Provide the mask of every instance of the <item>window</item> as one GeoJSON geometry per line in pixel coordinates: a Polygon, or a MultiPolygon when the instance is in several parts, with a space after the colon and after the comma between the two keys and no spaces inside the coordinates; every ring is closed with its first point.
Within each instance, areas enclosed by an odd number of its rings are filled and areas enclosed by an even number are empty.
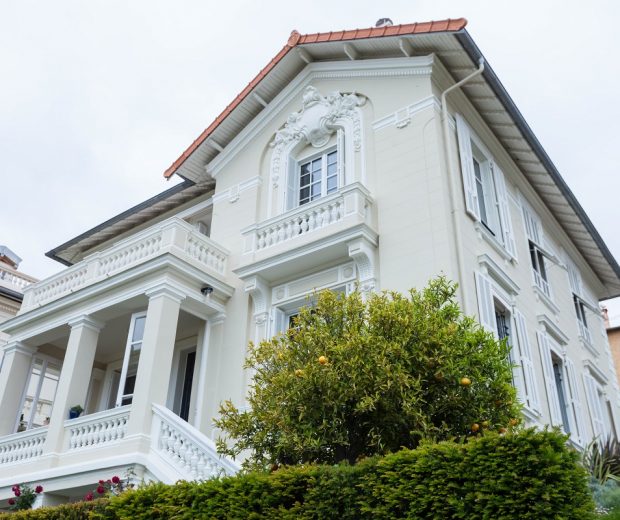
{"type": "Polygon", "coordinates": [[[549,408],[551,424],[562,428],[565,433],[570,434],[571,440],[582,446],[585,440],[582,425],[582,414],[581,403],[576,382],[574,364],[569,358],[565,356],[562,349],[555,339],[545,331],[538,331],[538,340],[549,408]]]}
{"type": "Polygon", "coordinates": [[[142,344],[146,319],[146,312],[141,312],[132,315],[131,319],[123,364],[119,382],[116,403],[117,407],[132,403],[136,379],[139,360],[142,344]]]}
{"type": "Polygon", "coordinates": [[[524,316],[517,309],[511,308],[508,296],[488,276],[481,273],[476,273],[476,285],[478,297],[480,320],[481,324],[500,339],[505,339],[510,347],[510,361],[514,365],[513,374],[513,383],[517,391],[519,399],[524,405],[526,410],[536,416],[539,412],[539,395],[534,370],[531,348],[524,316]]]}
{"type": "Polygon", "coordinates": [[[299,199],[298,204],[302,205],[334,192],[338,189],[338,150],[331,150],[317,157],[301,162],[299,169],[299,199]]]}
{"type": "Polygon", "coordinates": [[[586,309],[589,305],[585,304],[588,299],[582,283],[580,272],[569,258],[567,261],[567,269],[570,287],[573,294],[573,301],[579,330],[579,334],[588,347],[593,347],[592,336],[589,329],[586,314],[586,309]]]}
{"type": "Polygon", "coordinates": [[[494,239],[505,249],[509,256],[516,259],[516,247],[513,234],[507,190],[503,173],[493,158],[462,117],[457,113],[457,130],[465,196],[466,210],[475,220],[479,221],[494,239]]]}
{"type": "Polygon", "coordinates": [[[593,432],[595,437],[600,437],[604,442],[607,438],[616,436],[615,427],[615,422],[611,411],[611,407],[601,383],[588,371],[583,374],[584,383],[593,432]]]}
{"type": "Polygon", "coordinates": [[[547,270],[545,264],[545,256],[539,247],[533,242],[529,241],[530,258],[533,271],[534,283],[547,297],[551,298],[551,291],[547,276],[547,270]]]}
{"type": "Polygon", "coordinates": [[[22,431],[47,425],[50,417],[56,392],[59,382],[61,367],[61,363],[55,360],[44,358],[35,357],[32,364],[30,374],[22,400],[22,407],[17,422],[17,431],[22,431]]]}

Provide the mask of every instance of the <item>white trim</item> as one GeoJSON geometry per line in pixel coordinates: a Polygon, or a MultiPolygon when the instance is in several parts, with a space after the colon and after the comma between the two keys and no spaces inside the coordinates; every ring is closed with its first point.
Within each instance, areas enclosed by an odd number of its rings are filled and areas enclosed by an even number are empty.
{"type": "Polygon", "coordinates": [[[548,332],[561,344],[566,345],[570,342],[570,338],[556,325],[550,317],[545,314],[539,314],[537,317],[538,322],[543,325],[548,332]]]}
{"type": "Polygon", "coordinates": [[[441,104],[438,98],[434,94],[398,109],[392,113],[375,120],[371,125],[373,130],[378,131],[391,126],[395,126],[400,129],[403,128],[409,124],[408,119],[429,108],[434,108],[441,111],[441,104]]]}
{"type": "Polygon", "coordinates": [[[212,198],[213,204],[215,204],[227,200],[232,203],[238,201],[240,194],[252,188],[261,186],[263,182],[260,176],[255,176],[221,191],[215,193],[212,198]]]}
{"type": "Polygon", "coordinates": [[[487,253],[478,256],[478,263],[494,280],[498,284],[507,292],[515,297],[520,292],[520,288],[510,277],[487,253]]]}
{"type": "Polygon", "coordinates": [[[117,408],[121,407],[123,398],[127,398],[131,395],[132,402],[135,391],[130,394],[124,394],[124,389],[126,382],[130,356],[132,347],[136,344],[140,343],[140,350],[138,358],[138,367],[142,351],[144,335],[146,328],[147,311],[141,311],[132,314],[130,320],[130,325],[127,337],[120,379],[119,382],[119,387],[117,392],[116,403],[117,408]],[[141,318],[145,318],[145,324],[142,337],[136,341],[132,340],[136,321],[141,318]]]}
{"type": "Polygon", "coordinates": [[[355,77],[386,77],[431,75],[435,57],[430,54],[426,56],[407,58],[390,58],[379,60],[368,60],[337,62],[340,70],[333,71],[335,62],[314,62],[306,66],[274,99],[270,101],[267,108],[262,111],[225,147],[224,151],[215,156],[204,168],[215,179],[220,172],[237,154],[241,150],[257,137],[274,119],[283,117],[282,112],[286,106],[292,102],[308,84],[317,79],[345,79],[355,77]]]}

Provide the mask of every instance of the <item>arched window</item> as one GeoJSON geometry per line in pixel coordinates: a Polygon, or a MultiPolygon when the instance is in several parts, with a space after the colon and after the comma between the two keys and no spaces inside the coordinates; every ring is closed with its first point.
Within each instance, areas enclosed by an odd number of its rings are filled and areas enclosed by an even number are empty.
{"type": "Polygon", "coordinates": [[[286,124],[277,132],[271,145],[274,149],[271,161],[271,178],[273,190],[270,196],[270,213],[280,213],[329,195],[355,180],[355,153],[361,148],[361,113],[359,108],[365,103],[365,97],[356,94],[335,92],[326,96],[321,95],[316,88],[309,86],[304,90],[301,110],[288,116],[286,124]]]}

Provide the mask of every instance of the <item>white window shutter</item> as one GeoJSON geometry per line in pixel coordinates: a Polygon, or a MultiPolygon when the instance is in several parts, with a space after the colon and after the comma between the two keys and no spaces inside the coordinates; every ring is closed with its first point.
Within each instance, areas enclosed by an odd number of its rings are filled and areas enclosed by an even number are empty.
{"type": "Polygon", "coordinates": [[[526,202],[522,200],[522,210],[526,234],[529,240],[542,247],[543,245],[543,241],[542,230],[539,218],[533,211],[526,202]]]}
{"type": "Polygon", "coordinates": [[[499,210],[501,230],[502,228],[504,246],[508,253],[515,259],[517,258],[516,248],[510,212],[509,201],[503,172],[496,163],[492,163],[493,175],[499,210]]]}
{"type": "Polygon", "coordinates": [[[517,310],[514,311],[518,341],[520,353],[520,361],[524,384],[526,398],[523,402],[532,410],[536,412],[540,412],[540,405],[538,385],[535,373],[531,345],[529,340],[525,318],[521,312],[517,310]]]}
{"type": "Polygon", "coordinates": [[[497,329],[491,284],[490,279],[481,273],[476,272],[475,275],[478,303],[480,324],[490,332],[497,336],[497,329]]]}
{"type": "Polygon", "coordinates": [[[568,396],[571,407],[569,418],[572,418],[571,437],[580,445],[584,445],[585,439],[582,423],[583,419],[582,408],[577,385],[577,381],[575,373],[574,363],[569,358],[565,358],[565,368],[566,368],[568,396]]]}
{"type": "Polygon", "coordinates": [[[605,433],[605,424],[601,405],[598,393],[598,385],[592,376],[587,373],[583,374],[584,385],[586,390],[586,394],[594,435],[595,437],[599,437],[604,441],[605,433]]]}
{"type": "Polygon", "coordinates": [[[287,318],[285,312],[278,308],[272,308],[272,329],[271,334],[272,336],[286,331],[288,327],[287,318]]]}
{"type": "Polygon", "coordinates": [[[573,293],[583,298],[582,287],[582,282],[580,273],[576,266],[569,260],[567,263],[567,268],[570,286],[573,293]]]}
{"type": "Polygon", "coordinates": [[[466,210],[478,220],[480,220],[480,212],[475,181],[475,176],[471,143],[471,135],[469,127],[462,116],[456,113],[456,123],[463,183],[465,195],[466,210]]]}
{"type": "Polygon", "coordinates": [[[563,426],[558,394],[554,374],[550,347],[546,333],[538,331],[537,334],[541,358],[550,413],[551,425],[564,427],[563,426]]]}

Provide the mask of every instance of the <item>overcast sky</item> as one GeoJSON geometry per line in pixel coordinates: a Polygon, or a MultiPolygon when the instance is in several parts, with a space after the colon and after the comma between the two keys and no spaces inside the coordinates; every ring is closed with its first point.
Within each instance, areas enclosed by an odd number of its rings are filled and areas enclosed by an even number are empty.
{"type": "MultiPolygon", "coordinates": [[[[616,257],[620,259],[620,236],[617,231],[620,214],[620,105],[618,98],[620,79],[620,3],[613,1],[477,1],[324,1],[306,2],[111,0],[67,1],[0,0],[0,241],[24,259],[20,269],[39,278],[46,277],[63,268],[43,253],[179,181],[165,181],[161,174],[273,56],[282,48],[294,28],[303,33],[373,26],[380,17],[390,17],[395,24],[463,17],[469,20],[467,28],[616,257]]],[[[612,315],[620,319],[620,306],[612,308],[612,315]]]]}

